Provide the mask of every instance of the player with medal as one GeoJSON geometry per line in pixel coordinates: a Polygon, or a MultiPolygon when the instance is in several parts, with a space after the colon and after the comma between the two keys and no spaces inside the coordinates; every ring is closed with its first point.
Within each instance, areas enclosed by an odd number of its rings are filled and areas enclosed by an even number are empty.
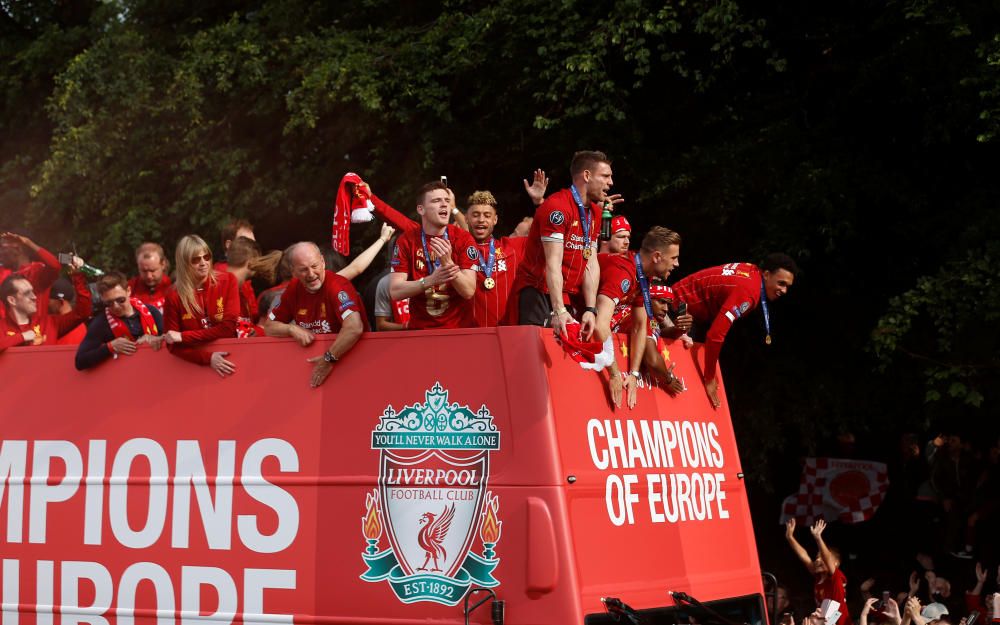
{"type": "Polygon", "coordinates": [[[764,329],[764,343],[770,346],[771,336],[769,304],[784,296],[793,283],[798,270],[795,261],[785,254],[774,253],[769,255],[758,265],[741,262],[735,262],[702,270],[686,277],[673,286],[674,291],[687,305],[694,322],[691,334],[695,340],[703,340],[705,344],[705,363],[703,374],[707,394],[714,407],[720,407],[716,374],[719,352],[732,324],[759,306],[762,313],[764,329]]]}
{"type": "Polygon", "coordinates": [[[406,231],[398,238],[392,257],[389,289],[391,300],[410,299],[410,316],[409,329],[448,328],[473,327],[474,323],[471,304],[476,288],[476,277],[473,268],[477,252],[474,241],[468,232],[456,225],[449,225],[452,207],[450,195],[446,186],[440,182],[433,182],[423,186],[418,194],[417,212],[421,218],[420,227],[406,231]]]}
{"type": "Polygon", "coordinates": [[[600,271],[596,253],[602,211],[600,205],[609,198],[607,193],[613,184],[611,162],[603,152],[585,151],[575,153],[570,165],[571,187],[552,194],[537,208],[527,240],[524,259],[520,265],[507,312],[506,323],[551,327],[559,334],[567,337],[567,325],[576,321],[581,322],[580,335],[585,340],[589,340],[594,330],[597,292],[600,271]],[[575,310],[571,302],[576,302],[579,308],[575,310]]]}
{"type": "Polygon", "coordinates": [[[494,237],[494,230],[498,220],[497,201],[490,191],[476,191],[468,197],[465,218],[476,246],[475,268],[477,279],[477,287],[473,302],[474,317],[477,327],[494,327],[498,325],[506,310],[509,294],[527,241],[527,237],[494,237]]]}
{"type": "MultiPolygon", "coordinates": [[[[664,281],[679,264],[680,235],[664,227],[655,226],[646,234],[638,252],[627,256],[616,254],[602,254],[600,281],[597,298],[597,316],[595,334],[600,341],[610,340],[612,332],[620,330],[612,325],[616,306],[623,303],[632,304],[628,357],[629,361],[629,373],[623,380],[616,364],[612,366],[608,382],[612,398],[616,406],[620,405],[624,389],[628,407],[633,408],[636,402],[636,385],[640,376],[639,369],[644,360],[647,340],[651,327],[647,320],[658,321],[652,306],[650,291],[650,279],[656,278],[664,281]]],[[[654,347],[658,338],[658,331],[653,330],[654,347]]]]}

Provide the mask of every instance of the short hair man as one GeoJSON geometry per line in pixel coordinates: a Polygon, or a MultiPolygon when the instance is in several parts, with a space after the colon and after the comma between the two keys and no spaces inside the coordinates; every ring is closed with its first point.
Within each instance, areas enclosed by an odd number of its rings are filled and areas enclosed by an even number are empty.
{"type": "Polygon", "coordinates": [[[459,226],[449,224],[451,205],[447,188],[442,182],[432,182],[423,186],[418,194],[417,212],[421,218],[420,227],[403,232],[397,240],[391,262],[390,295],[393,300],[410,299],[410,329],[448,328],[471,327],[475,325],[471,300],[476,291],[476,276],[473,268],[478,253],[473,237],[459,226]]]}
{"type": "Polygon", "coordinates": [[[291,337],[304,347],[314,342],[316,334],[337,334],[337,338],[323,354],[309,359],[314,365],[310,380],[311,387],[315,388],[321,385],[331,373],[335,364],[347,355],[368,328],[366,315],[359,295],[350,282],[332,271],[327,270],[323,256],[318,246],[310,242],[300,242],[291,247],[289,254],[293,277],[281,296],[281,301],[268,315],[263,327],[268,336],[291,337]]]}
{"type": "Polygon", "coordinates": [[[497,201],[490,191],[477,191],[469,196],[465,214],[470,233],[474,239],[477,253],[474,268],[477,282],[475,295],[473,299],[473,314],[478,327],[497,327],[506,312],[510,292],[513,285],[519,262],[523,258],[527,237],[494,237],[494,230],[498,220],[497,201]]]}
{"type": "Polygon", "coordinates": [[[759,266],[749,263],[737,262],[705,269],[685,277],[673,287],[678,296],[686,302],[694,323],[694,339],[703,338],[705,343],[705,363],[703,375],[706,391],[713,406],[717,408],[720,404],[716,374],[719,353],[731,325],[759,305],[764,315],[766,343],[771,343],[768,303],[783,297],[792,285],[798,270],[796,263],[788,255],[775,253],[767,256],[759,266]]]}
{"type": "Polygon", "coordinates": [[[75,359],[75,367],[80,370],[94,367],[110,358],[117,359],[119,355],[132,356],[140,345],[147,345],[158,351],[163,343],[164,324],[160,310],[152,305],[148,306],[132,294],[131,289],[124,275],[118,272],[109,272],[96,281],[96,289],[104,307],[104,314],[96,316],[89,324],[85,338],[80,344],[75,359]]]}
{"type": "MultiPolygon", "coordinates": [[[[617,254],[602,254],[599,259],[601,269],[597,300],[597,314],[595,332],[597,339],[603,341],[608,339],[612,331],[612,322],[617,306],[633,306],[633,330],[630,337],[630,374],[624,382],[629,408],[634,407],[636,386],[647,340],[647,311],[650,300],[650,280],[654,278],[664,280],[679,264],[680,235],[664,227],[656,226],[647,233],[638,252],[628,256],[617,254]]],[[[609,382],[613,400],[620,404],[622,390],[622,381],[614,364],[609,382]]]]}
{"type": "Polygon", "coordinates": [[[162,314],[167,291],[173,282],[167,274],[170,266],[164,250],[160,244],[153,242],[144,242],[136,248],[135,255],[138,275],[130,280],[127,285],[132,297],[136,298],[145,305],[156,307],[162,314]]]}
{"type": "Polygon", "coordinates": [[[611,238],[607,241],[601,241],[600,246],[600,253],[606,253],[622,255],[628,255],[631,235],[631,226],[625,215],[615,215],[611,221],[611,238]]]}
{"type": "Polygon", "coordinates": [[[72,312],[58,315],[49,315],[47,305],[42,305],[30,281],[20,274],[15,273],[7,276],[0,285],[0,299],[3,303],[5,314],[0,317],[0,353],[10,347],[52,344],[86,319],[91,313],[91,295],[83,275],[75,271],[70,275],[77,290],[76,303],[72,312]]]}
{"type": "Polygon", "coordinates": [[[41,305],[46,307],[49,297],[49,289],[53,283],[60,275],[61,265],[57,257],[35,243],[28,237],[11,232],[2,232],[0,238],[0,282],[4,281],[7,277],[13,274],[21,275],[31,283],[41,305]],[[32,262],[31,256],[35,256],[38,260],[32,262]]]}
{"type": "MultiPolygon", "coordinates": [[[[239,218],[234,218],[223,224],[220,230],[220,237],[222,245],[223,255],[227,254],[230,246],[235,239],[242,236],[255,241],[253,226],[249,221],[239,218]]],[[[225,267],[218,267],[225,262],[216,263],[216,270],[225,270],[225,267]]]]}
{"type": "Polygon", "coordinates": [[[600,270],[596,254],[601,214],[600,204],[608,199],[607,192],[613,183],[610,161],[603,152],[585,151],[575,153],[570,166],[572,181],[571,187],[552,194],[538,207],[527,238],[524,261],[520,264],[507,311],[506,322],[553,327],[557,333],[567,337],[566,325],[572,321],[570,298],[578,295],[584,307],[579,316],[581,338],[590,340],[596,318],[596,301],[600,270]]]}

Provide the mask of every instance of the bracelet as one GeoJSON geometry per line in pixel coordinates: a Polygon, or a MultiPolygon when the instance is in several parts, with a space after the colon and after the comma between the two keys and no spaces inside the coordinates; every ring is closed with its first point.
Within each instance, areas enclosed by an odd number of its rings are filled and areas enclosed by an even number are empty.
{"type": "Polygon", "coordinates": [[[629,372],[629,374],[635,378],[637,380],[641,378],[641,374],[638,370],[634,370],[629,372]]]}
{"type": "Polygon", "coordinates": [[[567,310],[564,306],[564,308],[553,310],[550,314],[551,317],[560,316],[568,311],[567,310]]]}
{"type": "Polygon", "coordinates": [[[584,308],[584,312],[589,312],[596,316],[597,315],[597,311],[596,307],[592,306],[589,306],[584,308]]]}
{"type": "Polygon", "coordinates": [[[422,277],[419,279],[419,283],[421,287],[421,288],[425,289],[427,288],[426,285],[425,279],[426,278],[422,277]]]}

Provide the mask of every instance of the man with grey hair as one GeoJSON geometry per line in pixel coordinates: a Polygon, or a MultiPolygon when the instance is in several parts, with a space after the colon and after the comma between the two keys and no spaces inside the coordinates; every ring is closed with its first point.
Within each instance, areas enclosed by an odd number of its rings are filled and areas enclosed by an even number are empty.
{"type": "Polygon", "coordinates": [[[266,335],[277,337],[291,337],[304,347],[313,343],[316,334],[337,334],[337,338],[323,354],[309,359],[314,364],[310,384],[314,388],[322,384],[331,372],[335,364],[341,360],[368,329],[367,318],[360,297],[350,282],[332,271],[327,270],[324,259],[318,247],[312,242],[299,242],[289,249],[292,272],[292,278],[281,298],[280,304],[269,313],[263,325],[266,335]]]}

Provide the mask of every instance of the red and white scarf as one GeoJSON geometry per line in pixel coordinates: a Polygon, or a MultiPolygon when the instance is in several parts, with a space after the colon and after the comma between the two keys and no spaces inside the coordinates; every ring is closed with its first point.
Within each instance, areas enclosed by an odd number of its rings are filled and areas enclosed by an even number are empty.
{"type": "MultiPolygon", "coordinates": [[[[131,297],[129,300],[132,307],[139,312],[140,318],[140,323],[144,334],[153,335],[157,335],[158,331],[155,321],[147,306],[138,299],[131,297]]],[[[113,335],[117,338],[123,337],[133,339],[127,325],[118,318],[111,314],[109,308],[105,307],[105,315],[113,335]]]]}
{"type": "Polygon", "coordinates": [[[332,231],[332,249],[347,257],[350,251],[349,234],[350,223],[362,223],[372,221],[374,206],[370,199],[368,191],[364,187],[360,186],[363,181],[356,173],[348,172],[341,180],[336,199],[334,210],[334,217],[332,231]]]}

